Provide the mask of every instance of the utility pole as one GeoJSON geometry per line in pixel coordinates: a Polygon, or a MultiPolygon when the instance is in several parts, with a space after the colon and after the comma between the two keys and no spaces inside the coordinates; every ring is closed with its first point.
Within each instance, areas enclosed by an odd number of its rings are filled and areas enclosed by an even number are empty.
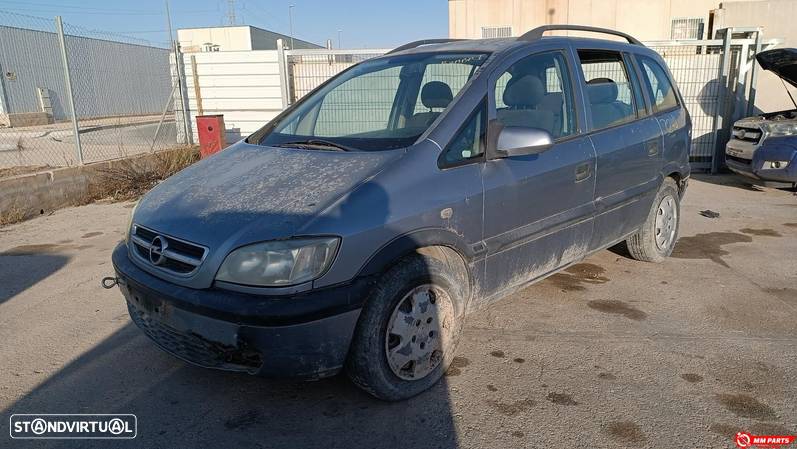
{"type": "Polygon", "coordinates": [[[228,25],[232,26],[236,24],[235,0],[229,0],[227,1],[228,5],[228,13],[227,11],[228,25]]]}
{"type": "Polygon", "coordinates": [[[166,17],[167,21],[167,26],[169,34],[169,39],[170,45],[174,39],[173,35],[172,24],[170,13],[170,9],[169,0],[165,0],[166,17]]]}
{"type": "Polygon", "coordinates": [[[288,6],[289,11],[289,15],[290,37],[290,49],[293,50],[294,48],[294,41],[293,20],[293,14],[292,12],[295,5],[292,4],[288,6]]]}

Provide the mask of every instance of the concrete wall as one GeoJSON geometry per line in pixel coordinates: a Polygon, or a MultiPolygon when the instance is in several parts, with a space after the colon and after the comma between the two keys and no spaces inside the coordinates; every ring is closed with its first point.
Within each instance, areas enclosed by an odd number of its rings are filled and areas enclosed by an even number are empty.
{"type": "Polygon", "coordinates": [[[718,6],[718,0],[517,0],[449,0],[449,35],[453,38],[481,38],[481,27],[486,26],[512,26],[513,36],[518,36],[529,30],[541,25],[566,23],[597,26],[615,29],[629,33],[642,40],[662,40],[670,38],[671,18],[703,18],[707,30],[710,11],[718,6]]]}
{"type": "MultiPolygon", "coordinates": [[[[81,37],[67,36],[66,40],[72,74],[72,81],[77,113],[81,118],[129,115],[153,114],[161,111],[169,97],[171,86],[169,71],[168,50],[152,47],[81,37]]],[[[40,107],[36,89],[42,87],[49,89],[54,120],[67,120],[64,77],[57,35],[53,33],[12,27],[0,26],[0,70],[4,108],[7,113],[40,112],[40,107]]]]}
{"type": "MultiPolygon", "coordinates": [[[[224,114],[228,143],[236,142],[264,125],[282,111],[282,102],[278,54],[276,50],[228,52],[211,52],[188,54],[183,55],[186,83],[186,94],[189,101],[189,117],[194,136],[194,141],[199,142],[195,127],[195,117],[198,113],[197,86],[202,103],[203,115],[224,114]],[[193,77],[192,56],[196,60],[197,78],[193,77]]],[[[182,120],[182,111],[178,109],[176,118],[179,124],[182,120]]],[[[179,106],[179,98],[175,103],[179,106]]]]}
{"type": "MultiPolygon", "coordinates": [[[[715,12],[716,28],[739,26],[763,26],[764,38],[779,38],[785,40],[779,47],[797,47],[797,26],[794,21],[797,17],[797,2],[793,0],[768,0],[764,1],[751,1],[723,2],[720,9],[715,12]]],[[[760,70],[758,82],[758,90],[756,98],[756,106],[760,111],[769,112],[795,108],[779,78],[770,72],[760,70]]],[[[793,96],[797,97],[797,90],[789,86],[793,96]]]]}

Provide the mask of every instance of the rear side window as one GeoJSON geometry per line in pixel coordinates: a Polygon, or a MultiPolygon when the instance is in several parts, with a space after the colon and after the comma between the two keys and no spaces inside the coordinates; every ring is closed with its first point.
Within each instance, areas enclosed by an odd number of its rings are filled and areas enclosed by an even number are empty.
{"type": "Polygon", "coordinates": [[[579,50],[578,53],[586,85],[586,90],[591,112],[594,129],[601,129],[632,121],[637,117],[637,104],[631,84],[626,64],[619,52],[600,50],[579,50]]]}
{"type": "Polygon", "coordinates": [[[650,97],[653,102],[654,110],[658,112],[664,110],[677,106],[678,102],[673,86],[663,67],[657,62],[649,57],[641,56],[637,56],[641,66],[644,79],[644,83],[650,97]]]}
{"type": "Polygon", "coordinates": [[[568,69],[563,54],[559,52],[548,52],[529,56],[516,62],[497,79],[495,89],[496,119],[505,126],[534,128],[547,130],[555,139],[575,134],[575,115],[568,69]]]}

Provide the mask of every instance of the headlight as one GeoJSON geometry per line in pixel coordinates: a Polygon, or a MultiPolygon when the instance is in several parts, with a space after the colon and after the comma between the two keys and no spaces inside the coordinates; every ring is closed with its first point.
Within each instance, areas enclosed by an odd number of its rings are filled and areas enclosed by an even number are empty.
{"type": "Polygon", "coordinates": [[[124,240],[126,243],[128,239],[131,231],[131,227],[133,222],[133,217],[137,207],[138,203],[137,201],[133,206],[128,217],[127,224],[124,232],[124,240]]]}
{"type": "Polygon", "coordinates": [[[325,237],[321,238],[306,238],[267,242],[250,245],[236,249],[227,256],[216,277],[217,280],[239,284],[257,286],[284,286],[297,284],[313,280],[322,275],[331,264],[336,254],[340,240],[336,237],[325,237]]]}
{"type": "Polygon", "coordinates": [[[767,137],[772,137],[789,136],[797,134],[797,123],[774,123],[766,123],[762,124],[762,128],[766,133],[767,137]]]}

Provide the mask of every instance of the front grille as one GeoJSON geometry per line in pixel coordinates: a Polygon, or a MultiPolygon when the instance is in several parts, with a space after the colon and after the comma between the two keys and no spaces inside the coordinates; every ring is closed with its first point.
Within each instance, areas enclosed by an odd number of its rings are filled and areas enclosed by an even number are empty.
{"type": "Polygon", "coordinates": [[[726,154],[726,160],[731,160],[738,163],[746,165],[751,165],[751,160],[746,159],[726,154]]]}
{"type": "Polygon", "coordinates": [[[732,138],[737,140],[741,140],[746,142],[750,142],[754,144],[758,144],[763,134],[759,128],[754,128],[734,126],[732,134],[732,138]]]}
{"type": "Polygon", "coordinates": [[[154,265],[150,254],[154,242],[158,236],[165,245],[158,248],[163,256],[156,267],[181,275],[190,275],[199,267],[207,254],[208,248],[158,233],[152,230],[138,225],[134,225],[131,234],[131,239],[136,254],[147,263],[154,265]]]}
{"type": "Polygon", "coordinates": [[[128,302],[128,311],[135,324],[151,339],[166,351],[184,360],[204,367],[224,369],[234,371],[254,372],[262,366],[262,355],[256,350],[237,348],[210,341],[198,335],[181,332],[152,318],[128,302]]]}

